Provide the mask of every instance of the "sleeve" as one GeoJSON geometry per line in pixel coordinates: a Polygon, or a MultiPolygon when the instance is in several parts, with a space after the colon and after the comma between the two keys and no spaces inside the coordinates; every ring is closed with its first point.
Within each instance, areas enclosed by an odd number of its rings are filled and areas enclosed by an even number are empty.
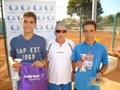
{"type": "Polygon", "coordinates": [[[46,44],[46,42],[44,38],[43,40],[43,44],[42,42],[43,45],[42,52],[41,56],[42,54],[42,58],[47,57],[46,44]]]}
{"type": "Polygon", "coordinates": [[[46,51],[49,52],[49,48],[50,42],[47,42],[46,51]]]}
{"type": "Polygon", "coordinates": [[[9,49],[9,53],[11,57],[16,58],[16,51],[13,45],[14,41],[13,43],[13,39],[10,40],[9,49]]]}
{"type": "Polygon", "coordinates": [[[103,64],[108,65],[108,54],[106,49],[104,45],[103,49],[102,60],[102,62],[103,64]]]}
{"type": "Polygon", "coordinates": [[[48,60],[49,62],[50,55],[49,50],[50,52],[50,48],[52,44],[52,42],[48,42],[47,45],[46,49],[47,51],[48,60]]]}
{"type": "Polygon", "coordinates": [[[75,47],[72,54],[72,61],[77,61],[78,60],[77,57],[77,47],[75,45],[75,47]]]}

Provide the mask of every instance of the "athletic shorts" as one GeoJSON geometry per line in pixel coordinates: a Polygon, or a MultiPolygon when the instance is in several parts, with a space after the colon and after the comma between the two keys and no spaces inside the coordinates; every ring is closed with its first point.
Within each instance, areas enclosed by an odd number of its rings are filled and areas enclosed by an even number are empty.
{"type": "Polygon", "coordinates": [[[68,82],[70,83],[57,85],[55,84],[49,83],[48,86],[48,90],[72,90],[71,83],[72,82],[68,82]]]}

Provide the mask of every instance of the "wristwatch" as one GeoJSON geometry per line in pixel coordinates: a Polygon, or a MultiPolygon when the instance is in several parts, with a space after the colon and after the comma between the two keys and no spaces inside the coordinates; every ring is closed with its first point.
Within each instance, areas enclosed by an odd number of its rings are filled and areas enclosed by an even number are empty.
{"type": "Polygon", "coordinates": [[[77,71],[73,71],[71,72],[75,74],[76,72],[77,71]]]}
{"type": "Polygon", "coordinates": [[[98,70],[97,73],[99,73],[100,72],[103,76],[103,72],[100,70],[98,70]]]}

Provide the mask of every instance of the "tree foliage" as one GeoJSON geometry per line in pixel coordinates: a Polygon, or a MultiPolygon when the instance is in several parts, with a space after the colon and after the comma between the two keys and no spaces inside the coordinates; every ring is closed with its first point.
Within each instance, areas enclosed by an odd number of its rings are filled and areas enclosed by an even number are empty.
{"type": "MultiPolygon", "coordinates": [[[[118,14],[111,14],[107,16],[101,17],[103,16],[98,16],[97,20],[99,25],[108,26],[113,26],[114,20],[115,15],[117,15],[117,26],[120,26],[120,12],[116,13],[118,14]]],[[[76,18],[71,18],[70,16],[69,18],[65,18],[61,21],[57,21],[60,22],[65,23],[69,28],[72,27],[79,27],[80,21],[75,19],[76,18]]]]}
{"type": "Polygon", "coordinates": [[[108,22],[106,23],[110,23],[114,22],[114,15],[109,15],[108,18],[108,22]]]}
{"type": "Polygon", "coordinates": [[[78,23],[76,19],[74,18],[66,18],[62,20],[62,23],[66,23],[66,24],[69,28],[72,27],[77,26],[78,23]]]}
{"type": "MultiPolygon", "coordinates": [[[[78,15],[80,15],[80,7],[82,11],[82,18],[85,19],[91,19],[92,15],[92,0],[69,0],[68,3],[67,10],[67,14],[71,16],[75,13],[78,15]]],[[[103,13],[103,10],[101,6],[100,0],[98,0],[97,3],[97,16],[101,16],[99,15],[103,13]]]]}
{"type": "Polygon", "coordinates": [[[115,15],[117,15],[117,25],[119,25],[120,27],[120,12],[119,12],[115,15]]]}
{"type": "Polygon", "coordinates": [[[72,23],[76,22],[76,19],[74,18],[66,18],[61,21],[64,23],[72,23]]]}
{"type": "Polygon", "coordinates": [[[119,17],[120,19],[120,12],[119,12],[116,14],[118,19],[119,17]]]}
{"type": "Polygon", "coordinates": [[[102,16],[98,16],[96,21],[99,23],[99,21],[100,23],[103,17],[102,16]]]}

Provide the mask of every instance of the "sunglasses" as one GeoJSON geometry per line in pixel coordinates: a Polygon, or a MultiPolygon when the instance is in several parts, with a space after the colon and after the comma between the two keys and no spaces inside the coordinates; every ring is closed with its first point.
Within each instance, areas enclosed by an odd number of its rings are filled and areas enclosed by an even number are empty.
{"type": "Polygon", "coordinates": [[[57,30],[54,32],[58,33],[62,32],[60,33],[66,33],[68,31],[64,30],[57,30]]]}

